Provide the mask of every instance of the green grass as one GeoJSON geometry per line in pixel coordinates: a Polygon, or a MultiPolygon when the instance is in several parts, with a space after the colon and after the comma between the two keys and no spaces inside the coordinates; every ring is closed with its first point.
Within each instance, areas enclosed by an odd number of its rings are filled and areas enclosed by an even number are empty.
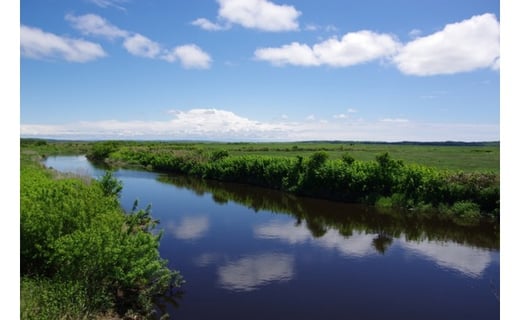
{"type": "MultiPolygon", "coordinates": [[[[293,157],[300,156],[307,157],[317,151],[324,151],[328,153],[330,159],[340,159],[346,152],[356,160],[370,161],[380,154],[387,152],[391,155],[393,159],[400,160],[407,164],[417,164],[443,170],[471,172],[485,172],[500,173],[500,146],[498,142],[456,144],[458,143],[400,143],[402,144],[355,142],[290,142],[268,143],[262,142],[258,143],[246,142],[229,143],[213,142],[182,142],[134,141],[118,141],[117,144],[130,148],[149,148],[155,151],[162,149],[185,151],[201,150],[207,152],[225,150],[232,156],[247,155],[256,155],[278,157],[293,157]]],[[[22,139],[22,145],[30,145],[32,149],[37,148],[40,154],[48,155],[55,154],[85,154],[92,148],[93,142],[83,141],[63,141],[22,139]]]]}
{"type": "Polygon", "coordinates": [[[226,150],[231,156],[250,155],[255,155],[279,157],[292,157],[301,156],[306,157],[317,151],[324,151],[328,153],[330,159],[339,159],[346,153],[350,154],[354,159],[364,161],[371,161],[379,154],[387,152],[391,155],[393,159],[400,160],[408,164],[412,163],[444,170],[471,172],[479,172],[483,171],[496,173],[500,173],[500,148],[498,143],[459,145],[455,146],[451,145],[397,144],[388,144],[337,142],[298,142],[292,143],[288,142],[278,143],[218,143],[214,142],[202,143],[177,142],[165,143],[155,143],[144,142],[135,144],[152,146],[156,149],[165,148],[170,148],[178,150],[192,150],[201,149],[205,151],[226,150]]]}

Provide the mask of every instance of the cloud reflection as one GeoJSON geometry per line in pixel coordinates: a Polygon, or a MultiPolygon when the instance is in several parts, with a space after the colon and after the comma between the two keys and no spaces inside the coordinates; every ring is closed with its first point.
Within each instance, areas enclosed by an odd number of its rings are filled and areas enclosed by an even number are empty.
{"type": "Polygon", "coordinates": [[[215,253],[203,253],[193,259],[193,263],[198,267],[206,267],[210,265],[218,262],[221,257],[219,254],[215,253]]]}
{"type": "Polygon", "coordinates": [[[260,286],[266,285],[273,282],[288,281],[292,279],[294,271],[294,259],[292,255],[277,253],[266,253],[264,254],[252,255],[230,262],[223,266],[219,267],[217,272],[220,284],[222,288],[234,291],[251,291],[256,289],[260,286]]]}
{"type": "Polygon", "coordinates": [[[197,239],[203,237],[209,228],[209,222],[208,218],[204,216],[198,217],[184,217],[179,224],[171,222],[167,223],[167,229],[172,232],[175,237],[182,240],[192,240],[197,239]]]}
{"type": "Polygon", "coordinates": [[[433,260],[436,264],[442,267],[452,269],[471,277],[480,277],[491,262],[492,258],[490,252],[484,250],[468,247],[452,242],[423,242],[419,243],[402,241],[402,247],[412,251],[433,260]]]}
{"type": "Polygon", "coordinates": [[[293,244],[303,243],[309,241],[322,247],[338,250],[342,255],[360,257],[376,253],[372,244],[373,239],[377,236],[373,234],[367,234],[359,232],[355,232],[347,238],[334,229],[330,229],[322,236],[318,238],[314,238],[311,232],[306,228],[304,224],[297,226],[290,222],[284,223],[271,222],[267,224],[261,225],[255,228],[254,232],[256,237],[263,239],[278,239],[293,244]]]}

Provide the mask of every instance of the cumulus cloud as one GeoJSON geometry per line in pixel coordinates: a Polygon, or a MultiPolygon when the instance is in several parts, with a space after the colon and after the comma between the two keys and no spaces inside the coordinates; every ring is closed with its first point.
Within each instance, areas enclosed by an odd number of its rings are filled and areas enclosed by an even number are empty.
{"type": "Polygon", "coordinates": [[[210,31],[217,31],[226,30],[230,28],[230,24],[226,24],[224,25],[216,23],[214,23],[205,18],[199,18],[191,22],[192,25],[197,26],[205,30],[210,31]]]}
{"type": "MultiPolygon", "coordinates": [[[[486,13],[460,22],[446,25],[443,30],[426,36],[421,37],[422,32],[417,29],[412,30],[409,35],[414,39],[403,45],[394,35],[366,30],[347,33],[342,38],[333,37],[311,46],[304,43],[295,42],[277,47],[260,48],[255,51],[254,57],[259,60],[267,61],[276,66],[290,65],[301,66],[319,66],[346,67],[380,59],[388,59],[403,73],[408,75],[425,76],[466,72],[482,68],[489,68],[497,71],[500,67],[499,48],[499,23],[494,14],[486,13]]],[[[311,30],[316,29],[315,25],[309,25],[311,30]]]]}
{"type": "Polygon", "coordinates": [[[289,141],[314,140],[403,141],[445,141],[449,140],[462,141],[488,141],[499,140],[499,124],[435,123],[420,123],[412,121],[395,121],[399,118],[387,118],[394,121],[367,121],[347,118],[333,119],[325,123],[315,117],[309,117],[299,122],[280,119],[268,122],[256,121],[236,114],[230,111],[215,109],[193,109],[185,111],[171,111],[172,119],[160,121],[121,121],[111,120],[62,124],[21,124],[20,128],[22,137],[58,138],[69,139],[200,139],[234,141],[238,140],[289,141]]]}
{"type": "Polygon", "coordinates": [[[255,57],[260,60],[268,61],[275,65],[280,66],[288,64],[304,66],[318,66],[320,63],[312,49],[307,45],[295,42],[278,48],[267,48],[257,49],[255,52],[255,57]]]}
{"type": "Polygon", "coordinates": [[[97,15],[93,14],[88,14],[80,16],[75,16],[71,14],[66,14],[65,19],[71,23],[73,27],[81,32],[86,35],[93,35],[102,36],[111,39],[123,37],[122,38],[129,36],[128,32],[117,27],[111,24],[103,18],[97,15]]]}
{"type": "Polygon", "coordinates": [[[179,59],[183,67],[188,68],[193,68],[206,69],[210,67],[212,60],[210,56],[199,47],[193,44],[179,46],[170,51],[163,56],[164,60],[171,62],[179,59]]]}
{"type": "Polygon", "coordinates": [[[107,56],[105,52],[99,44],[80,39],[73,39],[56,35],[52,33],[46,32],[40,29],[22,25],[20,31],[20,38],[21,54],[26,57],[36,59],[63,59],[70,62],[86,62],[107,56]]]}
{"type": "Polygon", "coordinates": [[[266,0],[217,0],[219,6],[218,15],[218,19],[226,23],[223,25],[214,23],[204,18],[197,19],[191,23],[206,30],[221,30],[229,28],[231,24],[236,24],[246,28],[275,32],[282,31],[290,31],[299,29],[299,25],[297,20],[301,13],[292,6],[288,5],[279,5],[266,0]]]}
{"type": "Polygon", "coordinates": [[[210,67],[212,60],[209,54],[196,45],[192,44],[187,44],[178,46],[171,49],[166,49],[160,44],[143,35],[118,28],[119,27],[113,25],[105,19],[95,14],[88,14],[80,16],[76,16],[69,14],[64,18],[70,22],[73,27],[86,35],[102,36],[111,40],[118,38],[123,39],[123,46],[130,54],[141,57],[157,59],[161,59],[170,62],[180,61],[181,65],[185,68],[189,69],[191,68],[206,69],[210,67]]]}
{"type": "Polygon", "coordinates": [[[391,55],[398,50],[400,43],[394,39],[394,37],[388,34],[379,34],[366,30],[357,32],[347,33],[339,40],[335,37],[313,46],[313,50],[321,63],[333,66],[339,66],[343,67],[361,63],[391,55]]]}
{"type": "Polygon", "coordinates": [[[443,30],[427,36],[418,38],[406,44],[392,60],[401,72],[411,75],[426,76],[442,74],[451,74],[470,71],[482,68],[497,68],[499,56],[499,23],[494,15],[487,13],[456,23],[446,25],[443,30]]]}
{"type": "Polygon", "coordinates": [[[311,47],[307,45],[296,42],[276,48],[260,48],[255,51],[255,57],[260,60],[268,61],[277,66],[289,64],[303,66],[315,66],[326,65],[334,67],[345,67],[391,56],[397,52],[401,45],[392,35],[375,33],[367,30],[363,30],[358,32],[347,33],[340,39],[333,37],[316,44],[311,47]]]}
{"type": "Polygon", "coordinates": [[[155,58],[160,53],[161,49],[159,44],[151,40],[146,37],[139,34],[135,34],[128,37],[124,40],[123,46],[127,49],[127,51],[134,55],[142,57],[151,58],[155,58]]]}

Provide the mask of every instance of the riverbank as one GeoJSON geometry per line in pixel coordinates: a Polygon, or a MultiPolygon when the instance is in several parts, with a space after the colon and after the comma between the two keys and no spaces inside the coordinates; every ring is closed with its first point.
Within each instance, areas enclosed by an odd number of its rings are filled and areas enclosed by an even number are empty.
{"type": "Polygon", "coordinates": [[[155,233],[156,221],[151,217],[149,208],[143,209],[134,208],[133,212],[125,213],[120,206],[118,198],[122,185],[108,173],[99,180],[63,174],[44,168],[38,161],[41,155],[37,150],[25,147],[21,149],[20,169],[20,263],[21,267],[20,298],[20,319],[99,319],[138,315],[146,316],[154,312],[153,298],[180,284],[182,280],[179,273],[167,268],[167,261],[160,257],[158,249],[160,236],[155,233]]]}
{"type": "Polygon", "coordinates": [[[283,191],[293,194],[345,202],[369,204],[384,208],[398,209],[409,214],[427,214],[450,220],[460,225],[477,225],[482,222],[499,224],[500,216],[499,143],[443,143],[416,144],[410,143],[390,144],[336,142],[260,143],[141,142],[135,141],[55,142],[24,140],[27,144],[37,145],[43,153],[78,154],[85,153],[91,159],[101,164],[116,167],[138,167],[151,171],[183,174],[206,179],[255,185],[283,191]],[[429,167],[424,163],[437,164],[429,167]]]}
{"type": "Polygon", "coordinates": [[[374,160],[366,161],[357,160],[346,150],[340,158],[333,159],[327,151],[315,151],[305,156],[257,155],[242,154],[232,155],[228,149],[212,149],[206,150],[191,146],[185,147],[139,143],[128,145],[111,142],[101,142],[94,145],[88,157],[93,160],[117,166],[136,165],[151,171],[179,173],[206,179],[255,185],[280,190],[302,196],[306,196],[353,203],[360,203],[403,210],[410,212],[427,213],[451,220],[459,225],[477,225],[484,221],[492,221],[498,224],[500,212],[499,206],[500,192],[498,174],[484,171],[472,172],[465,172],[461,170],[443,170],[394,159],[388,152],[376,155],[374,160]]]}

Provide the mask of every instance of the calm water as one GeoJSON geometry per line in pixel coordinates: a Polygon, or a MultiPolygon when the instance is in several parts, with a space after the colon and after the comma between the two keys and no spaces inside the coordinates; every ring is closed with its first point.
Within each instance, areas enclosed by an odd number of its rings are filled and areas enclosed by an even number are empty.
{"type": "MultiPolygon", "coordinates": [[[[499,285],[499,242],[495,231],[484,229],[472,230],[436,222],[406,218],[392,213],[380,214],[367,207],[289,196],[278,192],[241,185],[218,183],[130,170],[118,170],[116,175],[124,184],[121,200],[124,209],[130,210],[135,199],[139,199],[140,207],[152,204],[152,215],[160,220],[164,234],[160,247],[162,257],[168,259],[171,268],[180,270],[187,282],[182,288],[183,294],[162,306],[175,319],[465,319],[500,319],[499,285]]],[[[58,170],[100,177],[104,171],[95,168],[83,157],[50,157],[45,164],[58,170]]]]}

